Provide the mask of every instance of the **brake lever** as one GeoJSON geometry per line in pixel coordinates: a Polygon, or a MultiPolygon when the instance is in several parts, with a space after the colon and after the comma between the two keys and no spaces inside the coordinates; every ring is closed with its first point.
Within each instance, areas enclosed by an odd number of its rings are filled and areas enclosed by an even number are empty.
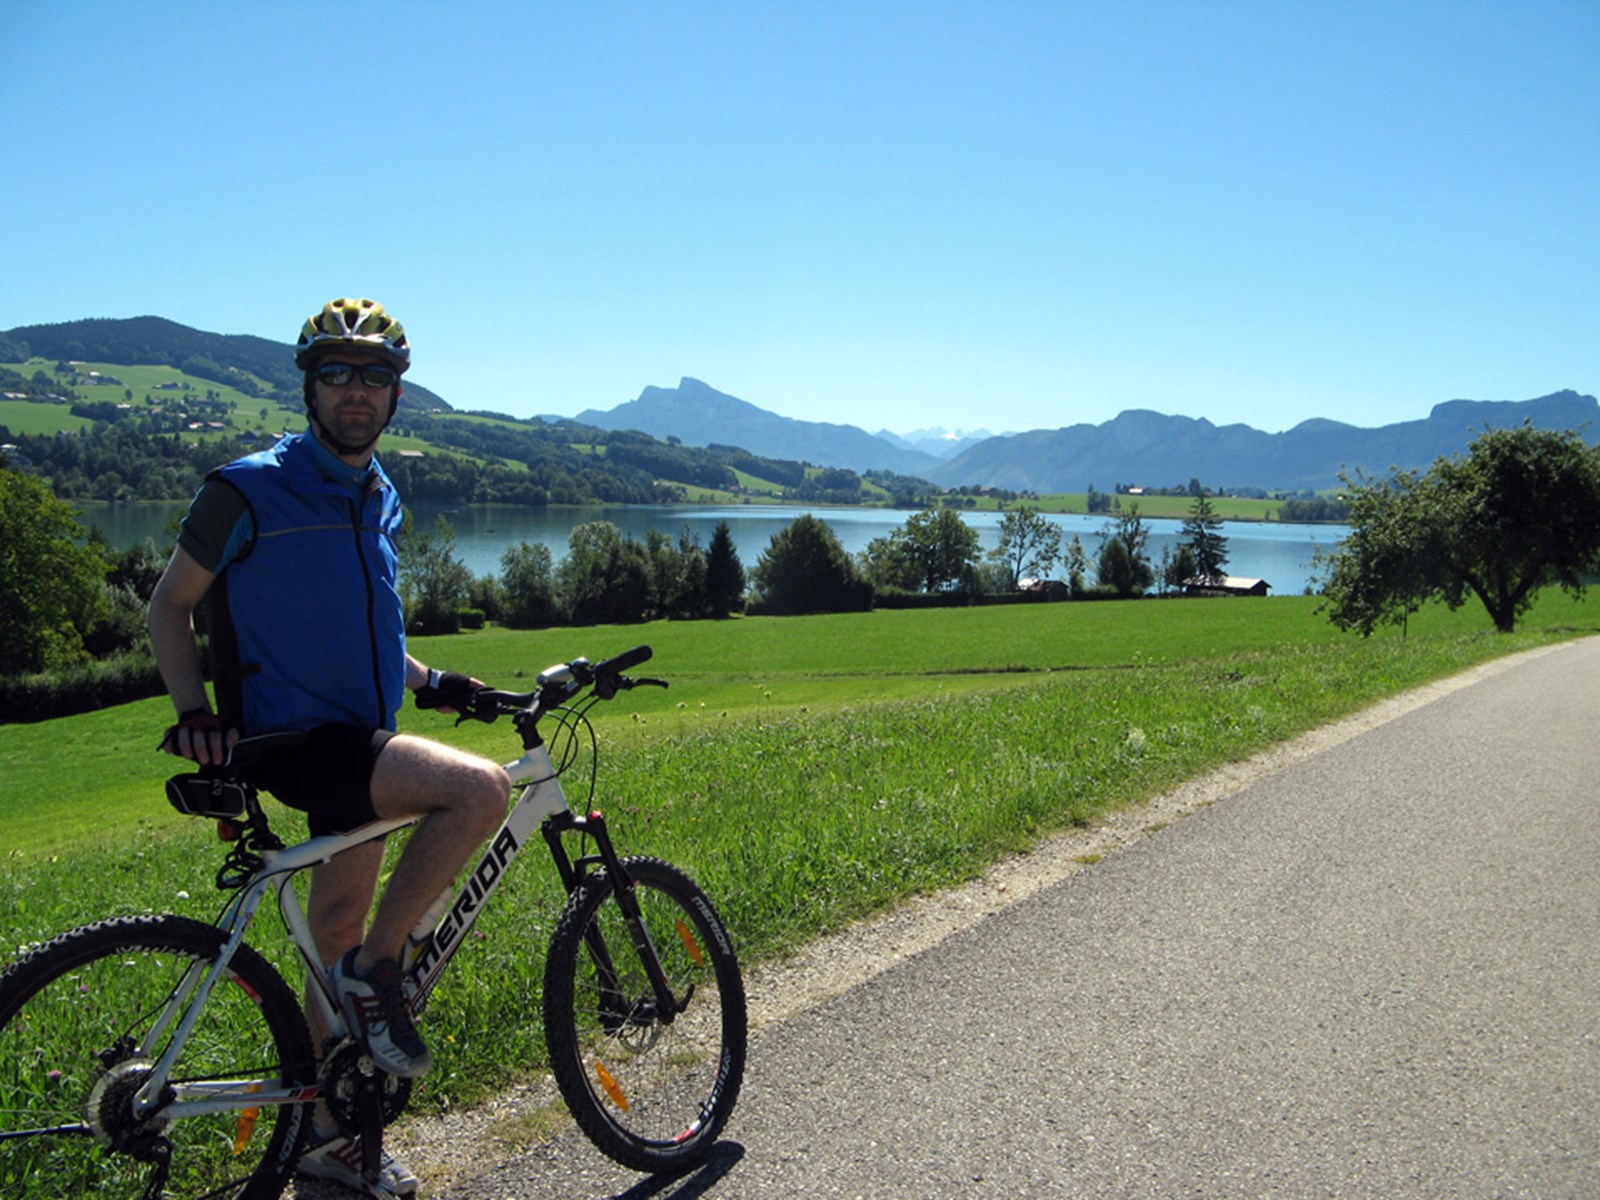
{"type": "Polygon", "coordinates": [[[479,703],[480,692],[492,690],[486,688],[472,694],[465,703],[456,708],[455,726],[458,727],[467,720],[475,720],[491,724],[495,722],[500,714],[498,706],[492,701],[486,708],[479,703]]]}

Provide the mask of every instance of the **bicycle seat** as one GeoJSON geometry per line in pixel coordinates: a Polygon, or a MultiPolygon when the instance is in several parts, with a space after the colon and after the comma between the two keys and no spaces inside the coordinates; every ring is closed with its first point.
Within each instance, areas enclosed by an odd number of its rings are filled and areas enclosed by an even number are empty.
{"type": "Polygon", "coordinates": [[[232,747],[225,766],[233,772],[245,772],[255,762],[268,753],[300,744],[308,738],[308,732],[290,730],[243,738],[232,747]]]}
{"type": "Polygon", "coordinates": [[[226,763],[221,766],[201,766],[198,771],[173,776],[167,781],[166,790],[169,801],[179,813],[235,822],[248,814],[247,792],[250,766],[272,751],[302,743],[309,735],[300,731],[287,731],[241,739],[231,750],[226,763]]]}

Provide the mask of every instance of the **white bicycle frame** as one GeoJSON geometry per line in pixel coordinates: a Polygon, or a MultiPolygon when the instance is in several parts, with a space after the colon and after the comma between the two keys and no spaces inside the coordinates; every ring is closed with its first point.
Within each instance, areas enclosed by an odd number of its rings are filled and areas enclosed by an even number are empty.
{"type": "MultiPolygon", "coordinates": [[[[345,851],[421,821],[421,816],[372,822],[345,833],[315,837],[286,848],[260,851],[261,864],[217,925],[227,935],[221,951],[209,968],[196,963],[176,988],[139,1047],[140,1057],[150,1057],[169,1027],[175,1031],[135,1100],[141,1115],[162,1108],[176,1118],[229,1110],[304,1103],[320,1096],[321,1083],[291,1087],[278,1078],[190,1081],[169,1089],[169,1077],[202,1010],[220,981],[228,975],[230,964],[267,893],[275,892],[287,930],[316,986],[307,991],[331,1037],[344,1037],[348,1032],[292,880],[296,873],[329,861],[345,851]],[[161,1104],[162,1095],[176,1095],[172,1103],[161,1104]]],[[[544,820],[567,809],[568,803],[546,746],[541,742],[504,767],[514,787],[522,788],[501,826],[434,929],[431,942],[406,977],[407,1006],[418,1012],[463,938],[502,881],[509,866],[544,820]]]]}

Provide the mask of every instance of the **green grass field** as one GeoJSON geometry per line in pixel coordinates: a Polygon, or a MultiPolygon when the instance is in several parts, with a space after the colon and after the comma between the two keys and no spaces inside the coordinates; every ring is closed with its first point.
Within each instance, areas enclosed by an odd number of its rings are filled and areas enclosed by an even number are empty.
{"type": "Polygon", "coordinates": [[[119,382],[92,384],[83,381],[73,382],[56,369],[55,361],[35,358],[23,363],[0,363],[30,379],[39,370],[71,387],[81,400],[88,403],[108,401],[119,403],[125,402],[125,391],[133,392],[133,404],[142,408],[147,393],[160,402],[170,399],[176,401],[192,396],[197,400],[205,397],[208,390],[223,402],[237,404],[240,421],[255,417],[263,407],[271,412],[278,409],[275,402],[251,395],[232,386],[188,374],[174,367],[159,365],[132,365],[84,362],[77,365],[77,373],[81,376],[93,371],[119,382]],[[190,390],[163,390],[161,385],[174,382],[188,385],[190,390]]]}
{"type": "Polygon", "coordinates": [[[86,418],[72,416],[68,405],[42,404],[24,400],[0,399],[0,425],[4,425],[14,435],[49,436],[59,432],[79,433],[93,423],[86,418]]]}
{"type": "MultiPolygon", "coordinates": [[[[543,666],[583,653],[593,660],[648,641],[657,656],[640,672],[670,679],[671,690],[642,689],[594,712],[602,747],[598,798],[626,851],[655,854],[686,866],[720,905],[747,961],[776,958],[819,934],[914,894],[954,884],[1041,839],[1392,695],[1502,654],[1600,631],[1600,601],[1546,593],[1515,635],[1495,635],[1481,610],[1429,610],[1366,641],[1332,629],[1312,598],[1060,604],[517,632],[497,629],[412,643],[423,661],[521,690],[543,666]]],[[[181,764],[153,750],[171,707],[156,699],[36,725],[0,726],[0,954],[97,916],[166,909],[208,919],[222,903],[210,881],[222,857],[209,823],[180,818],[166,805],[160,782],[181,764]]],[[[528,1011],[559,898],[536,856],[519,869],[479,926],[485,939],[458,958],[426,1018],[443,1051],[418,1092],[423,1104],[466,1103],[543,1061],[526,1021],[495,1035],[483,1011],[528,1011]],[[447,1035],[470,1027],[475,1035],[452,1046],[447,1035]]],[[[506,761],[517,754],[510,726],[461,725],[407,708],[400,725],[506,761]]],[[[264,915],[251,936],[269,955],[283,955],[274,917],[264,915]]],[[[286,837],[304,831],[299,818],[271,804],[286,837]]]]}
{"type": "MultiPolygon", "coordinates": [[[[1044,493],[1037,498],[1021,501],[1001,501],[991,497],[979,497],[974,506],[979,510],[1001,510],[1025,504],[1045,512],[1080,514],[1088,513],[1088,493],[1044,493]]],[[[1126,512],[1136,505],[1140,515],[1146,518],[1183,519],[1191,514],[1194,502],[1190,496],[1118,495],[1115,499],[1121,512],[1126,512]]],[[[1265,521],[1276,520],[1282,501],[1223,496],[1210,498],[1213,511],[1218,518],[1231,521],[1265,521]]]]}

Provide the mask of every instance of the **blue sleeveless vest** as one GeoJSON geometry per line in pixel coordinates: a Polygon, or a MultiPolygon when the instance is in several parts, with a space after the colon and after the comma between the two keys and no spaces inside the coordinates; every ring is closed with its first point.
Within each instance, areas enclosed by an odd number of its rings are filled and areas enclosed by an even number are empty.
{"type": "Polygon", "coordinates": [[[396,587],[396,538],[403,518],[394,486],[376,462],[365,494],[357,498],[348,487],[325,479],[312,457],[309,432],[282,439],[276,446],[220,467],[214,474],[238,490],[249,506],[255,530],[248,551],[225,568],[211,594],[231,632],[233,645],[218,647],[219,706],[240,705],[234,715],[247,735],[339,723],[392,730],[403,693],[406,655],[403,605],[396,587]]]}

